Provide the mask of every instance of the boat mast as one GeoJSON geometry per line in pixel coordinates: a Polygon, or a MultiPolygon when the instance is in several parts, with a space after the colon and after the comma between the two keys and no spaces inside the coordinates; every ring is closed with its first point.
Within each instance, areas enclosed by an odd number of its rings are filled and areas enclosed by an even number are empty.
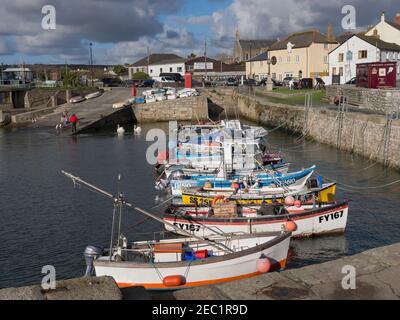
{"type": "Polygon", "coordinates": [[[125,200],[121,194],[117,197],[108,192],[97,187],[85,181],[80,178],[62,170],[61,172],[67,177],[71,179],[75,183],[77,182],[89,188],[89,190],[95,191],[105,196],[114,200],[114,204],[119,202],[121,206],[124,205],[143,214],[148,217],[170,227],[189,237],[194,238],[198,240],[207,242],[214,247],[227,253],[233,253],[234,251],[223,244],[215,242],[215,241],[198,236],[185,231],[174,225],[144,210],[125,200]]]}

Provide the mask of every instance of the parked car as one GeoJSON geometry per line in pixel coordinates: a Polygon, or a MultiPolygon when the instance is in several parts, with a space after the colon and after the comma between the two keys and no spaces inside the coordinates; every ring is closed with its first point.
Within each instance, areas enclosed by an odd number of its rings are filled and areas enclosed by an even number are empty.
{"type": "Polygon", "coordinates": [[[247,86],[257,86],[259,85],[259,81],[258,83],[255,79],[247,79],[244,81],[244,85],[247,86]]]}
{"type": "Polygon", "coordinates": [[[159,77],[167,77],[172,78],[175,82],[179,83],[183,83],[184,81],[184,79],[180,73],[160,73],[159,77]]]}
{"type": "Polygon", "coordinates": [[[153,87],[155,81],[152,79],[147,79],[143,81],[143,87],[153,87]]]}
{"type": "Polygon", "coordinates": [[[101,80],[103,83],[104,87],[118,87],[123,86],[123,84],[121,80],[117,78],[104,78],[101,80]]]}
{"type": "MultiPolygon", "coordinates": [[[[274,89],[276,87],[281,87],[285,85],[281,82],[275,79],[271,79],[273,84],[274,89]]],[[[267,78],[265,78],[261,80],[259,84],[261,86],[266,86],[267,78]]]]}
{"type": "Polygon", "coordinates": [[[69,102],[72,103],[79,103],[86,100],[84,97],[80,96],[75,96],[71,98],[69,102]]]}
{"type": "Polygon", "coordinates": [[[237,79],[233,78],[229,78],[226,83],[227,86],[238,86],[239,82],[237,79]]]}
{"type": "Polygon", "coordinates": [[[282,82],[284,86],[290,87],[289,86],[289,84],[291,80],[293,80],[296,88],[298,81],[299,83],[299,79],[298,79],[294,77],[285,77],[282,82]]]}
{"type": "Polygon", "coordinates": [[[345,83],[345,84],[352,85],[356,85],[357,83],[357,79],[358,78],[354,77],[353,78],[345,83]]]}
{"type": "Polygon", "coordinates": [[[172,77],[166,76],[164,77],[154,77],[153,79],[156,81],[164,83],[175,83],[175,81],[172,77]]]}

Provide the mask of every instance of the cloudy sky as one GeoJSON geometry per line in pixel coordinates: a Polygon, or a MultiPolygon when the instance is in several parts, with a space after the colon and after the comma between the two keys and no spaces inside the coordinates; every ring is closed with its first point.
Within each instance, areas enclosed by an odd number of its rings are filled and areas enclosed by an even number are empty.
{"type": "Polygon", "coordinates": [[[209,54],[214,55],[221,53],[232,54],[235,31],[239,30],[242,38],[263,39],[275,39],[291,32],[312,28],[316,28],[325,34],[328,21],[332,23],[336,34],[344,32],[341,26],[343,5],[353,5],[356,9],[356,23],[359,30],[378,22],[382,11],[386,12],[387,19],[392,20],[400,8],[399,0],[231,0],[10,0],[0,0],[0,62],[18,64],[23,63],[89,63],[89,43],[93,42],[94,63],[101,64],[131,63],[146,55],[147,48],[152,52],[169,52],[185,56],[193,52],[199,55],[204,52],[204,42],[207,38],[209,54]],[[56,30],[46,30],[42,29],[42,8],[46,5],[53,5],[56,10],[56,30]]]}

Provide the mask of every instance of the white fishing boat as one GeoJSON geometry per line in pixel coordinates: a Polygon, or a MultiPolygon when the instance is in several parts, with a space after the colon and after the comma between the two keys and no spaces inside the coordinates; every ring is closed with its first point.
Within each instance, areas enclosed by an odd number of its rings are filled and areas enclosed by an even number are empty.
{"type": "Polygon", "coordinates": [[[224,244],[224,250],[218,250],[208,242],[189,238],[155,241],[144,241],[113,248],[111,252],[102,253],[98,252],[93,262],[93,266],[96,276],[112,276],[120,287],[142,286],[148,289],[158,290],[167,289],[180,289],[199,286],[209,285],[252,277],[268,271],[280,270],[285,267],[287,258],[291,233],[283,231],[272,233],[262,233],[255,235],[234,235],[228,238],[219,236],[209,237],[210,241],[220,244],[224,244]]]}
{"type": "Polygon", "coordinates": [[[136,206],[125,199],[122,194],[115,196],[69,173],[62,171],[62,173],[72,180],[75,184],[82,185],[91,190],[112,199],[114,206],[111,239],[109,249],[105,250],[92,246],[86,247],[84,254],[87,266],[86,276],[112,276],[120,288],[126,287],[141,286],[151,290],[169,290],[208,285],[247,278],[271,271],[279,270],[285,267],[288,254],[291,233],[288,229],[273,233],[216,235],[206,238],[202,238],[181,230],[187,238],[142,241],[129,243],[126,237],[121,234],[122,207],[125,206],[141,213],[165,225],[170,225],[158,217],[136,206]]]}
{"type": "MultiPolygon", "coordinates": [[[[340,201],[332,203],[303,203],[299,201],[295,201],[291,204],[287,205],[277,203],[254,206],[242,206],[238,205],[234,202],[228,202],[216,203],[211,206],[197,206],[171,205],[164,215],[164,220],[169,223],[193,234],[204,237],[218,233],[234,233],[238,232],[247,233],[269,232],[280,231],[289,222],[295,222],[296,228],[293,232],[293,237],[307,237],[315,235],[343,233],[346,229],[349,205],[347,201],[340,201]]],[[[166,230],[176,232],[174,229],[166,225],[166,230]]]]}

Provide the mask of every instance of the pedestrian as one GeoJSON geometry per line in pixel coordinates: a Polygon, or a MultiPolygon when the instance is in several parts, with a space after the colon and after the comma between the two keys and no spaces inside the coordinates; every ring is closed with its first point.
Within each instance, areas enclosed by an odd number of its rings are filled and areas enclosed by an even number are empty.
{"type": "Polygon", "coordinates": [[[69,118],[69,122],[71,123],[72,133],[76,133],[77,122],[79,121],[77,116],[75,114],[71,114],[73,115],[69,118]]]}
{"type": "Polygon", "coordinates": [[[292,78],[289,82],[289,89],[292,90],[294,89],[294,82],[292,78]]]}

